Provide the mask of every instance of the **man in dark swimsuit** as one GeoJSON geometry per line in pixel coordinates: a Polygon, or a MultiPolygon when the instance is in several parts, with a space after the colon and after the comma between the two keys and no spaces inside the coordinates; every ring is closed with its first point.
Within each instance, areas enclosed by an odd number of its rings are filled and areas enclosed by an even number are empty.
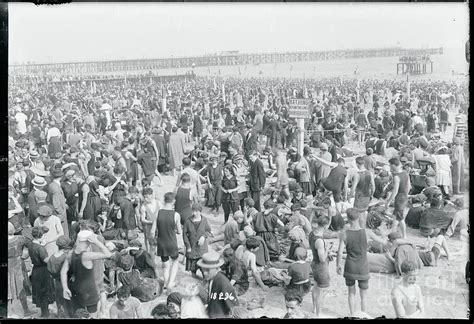
{"type": "Polygon", "coordinates": [[[392,232],[396,231],[400,224],[400,230],[403,238],[406,238],[405,210],[408,202],[408,194],[410,190],[411,185],[408,173],[402,169],[402,164],[398,158],[393,158],[389,160],[390,167],[393,177],[393,187],[392,191],[389,195],[385,204],[386,211],[393,200],[394,204],[394,208],[393,215],[394,219],[392,225],[392,232]]]}

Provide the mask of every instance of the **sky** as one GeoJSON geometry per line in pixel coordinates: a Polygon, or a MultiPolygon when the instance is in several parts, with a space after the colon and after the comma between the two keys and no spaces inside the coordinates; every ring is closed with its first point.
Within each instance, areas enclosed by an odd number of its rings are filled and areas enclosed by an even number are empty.
{"type": "Polygon", "coordinates": [[[36,6],[30,3],[9,3],[9,64],[30,62],[41,63],[67,62],[192,56],[234,50],[246,53],[323,50],[391,47],[399,45],[406,48],[438,47],[464,52],[464,46],[469,36],[469,10],[467,4],[459,3],[260,3],[198,3],[75,3],[57,6],[36,6]]]}

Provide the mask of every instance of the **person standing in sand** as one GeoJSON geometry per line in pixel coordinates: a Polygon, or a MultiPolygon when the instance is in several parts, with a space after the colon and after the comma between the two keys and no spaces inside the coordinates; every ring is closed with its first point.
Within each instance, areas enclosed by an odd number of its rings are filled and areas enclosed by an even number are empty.
{"type": "Polygon", "coordinates": [[[169,192],[164,195],[164,207],[159,211],[157,216],[152,225],[150,233],[154,236],[153,243],[156,238],[157,251],[157,255],[161,257],[164,271],[164,285],[163,289],[174,287],[178,266],[178,261],[179,253],[177,239],[177,235],[181,235],[181,222],[179,213],[175,212],[174,206],[175,204],[175,193],[169,192]],[[169,260],[171,257],[171,264],[169,260]]]}
{"type": "Polygon", "coordinates": [[[367,241],[366,230],[360,226],[359,217],[359,211],[354,208],[350,208],[346,211],[349,222],[349,228],[340,234],[339,247],[337,255],[337,273],[344,276],[348,290],[348,299],[351,317],[355,314],[355,304],[356,292],[355,281],[358,281],[361,300],[361,311],[366,312],[366,297],[369,281],[369,268],[367,256],[367,249],[368,245],[367,241]],[[344,273],[341,263],[343,251],[346,245],[347,256],[344,267],[344,273]]]}
{"type": "Polygon", "coordinates": [[[402,166],[400,160],[397,158],[393,158],[389,160],[389,162],[391,171],[393,175],[393,188],[386,201],[385,206],[386,211],[393,200],[394,204],[393,218],[392,228],[392,232],[397,231],[398,225],[400,226],[400,230],[403,238],[406,238],[405,210],[408,202],[408,194],[410,190],[411,186],[409,174],[406,171],[402,170],[402,166]]]}

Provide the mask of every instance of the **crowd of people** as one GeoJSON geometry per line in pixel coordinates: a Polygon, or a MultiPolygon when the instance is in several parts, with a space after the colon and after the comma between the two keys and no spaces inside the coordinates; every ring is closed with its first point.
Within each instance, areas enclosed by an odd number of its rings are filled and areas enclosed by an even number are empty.
{"type": "Polygon", "coordinates": [[[197,78],[153,84],[146,79],[104,80],[91,87],[83,83],[37,83],[33,80],[9,85],[9,151],[8,302],[20,301],[25,317],[33,314],[26,299],[29,295],[43,317],[50,317],[50,305],[55,304],[58,318],[218,318],[222,317],[249,318],[249,310],[263,301],[241,301],[253,281],[264,292],[272,286],[284,285],[285,318],[322,317],[323,296],[335,275],[343,275],[348,289],[350,316],[356,315],[356,280],[359,286],[362,313],[369,311],[366,305],[370,272],[393,273],[404,278],[391,292],[396,317],[425,317],[422,292],[415,282],[418,268],[437,265],[439,258],[452,256],[446,241],[458,234],[466,237],[469,224],[468,207],[461,195],[468,189],[466,164],[469,157],[465,138],[455,137],[443,144],[439,134],[446,133],[451,114],[459,121],[466,120],[469,102],[467,85],[435,80],[412,82],[408,96],[403,81],[349,80],[256,79],[234,78],[225,79],[197,78]],[[311,118],[305,120],[305,145],[302,154],[296,149],[299,130],[290,114],[290,98],[308,98],[311,118]],[[184,263],[184,271],[204,283],[184,294],[175,291],[184,274],[179,270],[184,263]],[[407,225],[429,239],[426,248],[420,250],[407,237],[407,225]],[[168,300],[155,306],[150,314],[144,314],[140,306],[166,293],[168,300]],[[301,310],[303,297],[312,292],[313,316],[301,310]],[[337,274],[329,272],[329,263],[335,259],[337,274]],[[173,177],[173,188],[164,189],[168,177],[173,177]],[[338,248],[333,247],[331,240],[339,240],[338,248]],[[217,221],[222,224],[216,229],[210,225],[217,221]]]}

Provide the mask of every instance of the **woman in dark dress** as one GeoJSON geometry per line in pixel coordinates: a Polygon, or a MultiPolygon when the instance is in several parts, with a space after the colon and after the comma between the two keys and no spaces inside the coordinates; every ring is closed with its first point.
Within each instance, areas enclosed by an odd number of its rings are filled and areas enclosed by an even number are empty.
{"type": "Polygon", "coordinates": [[[192,209],[193,215],[184,223],[183,232],[183,239],[186,249],[186,271],[191,271],[192,276],[196,278],[196,274],[198,269],[197,262],[204,253],[208,252],[207,238],[212,235],[210,226],[206,218],[202,216],[202,206],[199,204],[193,204],[192,209]]]}
{"type": "Polygon", "coordinates": [[[76,181],[78,185],[78,215],[79,219],[91,220],[95,220],[96,216],[100,215],[101,207],[101,201],[98,192],[98,186],[94,179],[94,176],[87,177],[87,181],[84,181],[82,174],[76,172],[76,181]]]}
{"type": "Polygon", "coordinates": [[[188,173],[183,173],[181,177],[181,183],[176,192],[176,196],[175,211],[180,214],[181,225],[183,225],[187,219],[191,217],[192,213],[191,205],[193,201],[197,201],[196,193],[191,187],[190,177],[188,173]]]}
{"type": "Polygon", "coordinates": [[[32,230],[33,241],[28,247],[29,254],[33,267],[31,275],[32,291],[32,302],[41,309],[41,317],[46,318],[50,316],[48,305],[55,303],[55,298],[54,291],[55,291],[53,279],[50,274],[47,267],[47,263],[49,259],[48,254],[45,247],[41,245],[41,240],[46,229],[42,227],[34,227],[32,230]]]}
{"type": "Polygon", "coordinates": [[[222,198],[222,204],[224,211],[224,222],[226,223],[228,219],[231,212],[233,213],[240,209],[240,198],[238,192],[238,182],[237,177],[235,173],[235,169],[231,166],[226,166],[224,169],[224,176],[221,182],[222,198]]]}

